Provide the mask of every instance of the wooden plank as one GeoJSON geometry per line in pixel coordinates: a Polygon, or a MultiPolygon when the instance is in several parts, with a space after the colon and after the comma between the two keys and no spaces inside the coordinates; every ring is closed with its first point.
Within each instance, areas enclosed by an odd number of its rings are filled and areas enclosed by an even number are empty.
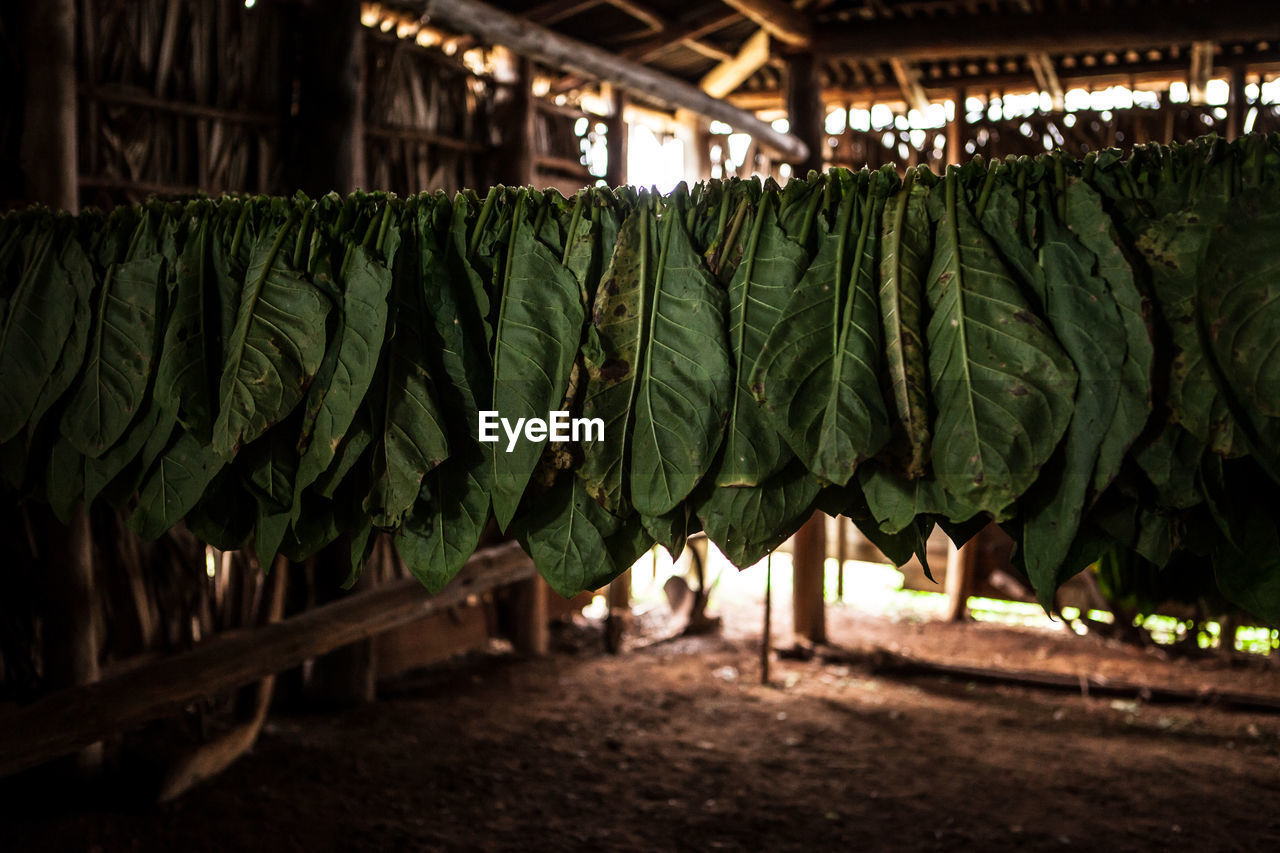
{"type": "Polygon", "coordinates": [[[722,62],[706,74],[698,83],[701,89],[714,97],[721,98],[729,94],[769,61],[770,57],[770,35],[762,28],[746,41],[736,55],[730,59],[722,62]]]}
{"type": "Polygon", "coordinates": [[[723,0],[726,4],[757,24],[762,29],[778,40],[793,47],[804,48],[810,46],[813,36],[813,28],[808,17],[789,4],[780,0],[723,0]]]}
{"type": "Polygon", "coordinates": [[[258,628],[224,633],[193,648],[103,681],[55,692],[21,707],[0,714],[0,778],[26,769],[114,734],[179,711],[192,702],[236,688],[297,665],[308,659],[456,606],[475,594],[535,577],[535,567],[515,542],[478,552],[446,588],[433,597],[414,579],[405,579],[313,609],[287,620],[258,628]]]}
{"type": "Polygon", "coordinates": [[[814,34],[812,50],[825,55],[855,57],[861,60],[943,60],[1046,52],[1051,55],[1185,45],[1198,41],[1271,41],[1280,36],[1280,5],[1272,0],[1220,0],[1211,4],[1172,4],[1154,16],[1148,7],[1117,7],[1102,15],[1094,11],[1060,11],[1029,15],[968,15],[952,17],[903,17],[864,21],[826,28],[814,34]]]}
{"type": "Polygon", "coordinates": [[[1092,695],[1129,698],[1152,704],[1181,704],[1210,705],[1235,711],[1280,713],[1280,697],[1267,695],[1218,690],[1213,688],[1192,689],[1116,681],[1097,676],[1029,670],[1013,670],[943,663],[916,658],[882,649],[868,653],[843,650],[824,651],[821,656],[823,663],[865,666],[872,675],[900,678],[939,677],[958,681],[1041,689],[1078,694],[1087,697],[1092,695]]]}
{"type": "Polygon", "coordinates": [[[634,94],[672,109],[684,108],[730,125],[797,162],[809,157],[808,147],[795,136],[779,132],[753,114],[710,96],[693,85],[585,43],[572,39],[476,0],[426,0],[425,13],[440,23],[504,46],[547,65],[612,83],[634,94]]]}

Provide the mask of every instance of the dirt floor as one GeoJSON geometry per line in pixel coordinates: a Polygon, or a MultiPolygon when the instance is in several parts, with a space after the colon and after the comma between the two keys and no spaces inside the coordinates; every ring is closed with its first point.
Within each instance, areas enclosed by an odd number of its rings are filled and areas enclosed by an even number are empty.
{"type": "MultiPolygon", "coordinates": [[[[213,781],[168,806],[67,807],[64,796],[37,802],[8,790],[0,804],[0,846],[7,850],[200,851],[241,850],[798,850],[1278,850],[1280,842],[1280,715],[1238,713],[1197,705],[1163,705],[928,678],[886,680],[855,666],[796,660],[775,661],[771,686],[760,685],[757,609],[749,599],[727,614],[724,636],[658,641],[665,626],[656,618],[621,657],[604,656],[592,627],[578,627],[566,639],[579,650],[531,661],[504,654],[475,655],[384,685],[383,700],[343,713],[274,716],[254,752],[213,781]]],[[[886,647],[929,660],[1091,674],[1149,683],[1280,694],[1280,672],[1263,661],[1184,660],[1057,631],[905,621],[837,606],[830,609],[831,636],[846,648],[886,647]]]]}

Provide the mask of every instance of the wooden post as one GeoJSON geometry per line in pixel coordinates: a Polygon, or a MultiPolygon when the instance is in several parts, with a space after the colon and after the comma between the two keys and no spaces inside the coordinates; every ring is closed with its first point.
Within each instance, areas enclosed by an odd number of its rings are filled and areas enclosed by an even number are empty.
{"type": "Polygon", "coordinates": [[[25,72],[23,130],[20,148],[21,167],[26,185],[24,195],[26,200],[73,212],[79,209],[76,83],[76,0],[43,0],[25,4],[26,24],[22,37],[25,47],[25,72]]]}
{"type": "Polygon", "coordinates": [[[847,558],[848,534],[849,520],[843,516],[836,516],[835,521],[837,533],[836,550],[838,565],[836,597],[838,601],[843,601],[845,564],[847,558]]]}
{"type": "Polygon", "coordinates": [[[794,174],[802,179],[810,171],[821,172],[824,168],[823,150],[824,146],[824,123],[822,95],[818,72],[819,64],[814,54],[806,52],[790,55],[787,60],[787,108],[791,133],[796,136],[808,147],[807,159],[793,162],[794,174]]]}
{"type": "Polygon", "coordinates": [[[630,618],[630,609],[632,577],[630,567],[608,584],[606,595],[608,610],[606,622],[606,650],[613,654],[621,650],[623,636],[630,618]]]}
{"type": "Polygon", "coordinates": [[[957,165],[963,162],[965,153],[963,149],[967,94],[965,89],[962,87],[957,89],[953,95],[955,106],[955,112],[952,121],[947,124],[946,155],[946,161],[948,165],[957,165]]]}
{"type": "Polygon", "coordinates": [[[500,182],[512,186],[529,186],[535,183],[537,154],[536,145],[536,103],[532,90],[534,66],[531,60],[522,56],[517,62],[517,78],[513,85],[513,96],[509,104],[510,113],[506,125],[512,135],[509,140],[504,140],[502,159],[495,170],[500,182]]]}
{"type": "MultiPolygon", "coordinates": [[[[95,597],[93,541],[88,511],[83,503],[78,503],[66,528],[53,524],[49,528],[44,610],[42,628],[42,650],[45,686],[52,691],[94,683],[100,679],[98,632],[98,614],[95,597]]],[[[101,769],[103,750],[99,742],[87,746],[75,755],[73,773],[85,781],[97,776],[101,769]]]]}
{"type": "Polygon", "coordinates": [[[945,621],[962,621],[967,613],[967,602],[972,586],[972,577],[980,546],[980,533],[958,550],[953,543],[949,545],[948,560],[944,587],[947,598],[945,621]]]}
{"type": "Polygon", "coordinates": [[[285,158],[286,182],[291,189],[301,190],[316,198],[330,191],[346,193],[366,185],[364,146],[363,97],[364,29],[360,22],[361,3],[357,0],[318,0],[291,15],[298,60],[298,86],[297,113],[291,123],[290,156],[285,158]]]}
{"type": "MultiPolygon", "coordinates": [[[[371,703],[376,697],[376,665],[374,644],[371,639],[364,638],[331,652],[314,660],[307,677],[306,692],[309,699],[325,707],[351,707],[371,703]]],[[[378,542],[354,587],[346,593],[339,588],[349,574],[349,539],[342,537],[335,543],[322,549],[316,556],[316,591],[320,602],[340,601],[377,588],[377,575],[383,559],[383,542],[378,542]]]]}
{"type": "Polygon", "coordinates": [[[793,630],[795,635],[816,644],[826,642],[824,587],[824,566],[826,555],[826,533],[825,514],[815,513],[800,529],[793,538],[793,630]]]}
{"type": "Polygon", "coordinates": [[[612,98],[612,112],[607,121],[607,161],[606,184],[610,187],[618,187],[627,184],[628,133],[629,129],[625,119],[625,111],[627,100],[625,93],[615,87],[612,98]]]}
{"type": "Polygon", "coordinates": [[[548,600],[550,589],[546,582],[539,575],[518,584],[515,588],[516,596],[515,617],[511,640],[516,651],[528,655],[544,655],[549,651],[548,600]]]}
{"type": "Polygon", "coordinates": [[[766,557],[766,572],[764,596],[764,607],[761,650],[761,681],[762,685],[768,685],[770,681],[772,642],[772,553],[766,557]]]}
{"type": "Polygon", "coordinates": [[[1246,68],[1241,62],[1231,66],[1230,87],[1226,133],[1226,141],[1233,141],[1244,134],[1244,126],[1249,106],[1245,91],[1246,85],[1246,68]]]}

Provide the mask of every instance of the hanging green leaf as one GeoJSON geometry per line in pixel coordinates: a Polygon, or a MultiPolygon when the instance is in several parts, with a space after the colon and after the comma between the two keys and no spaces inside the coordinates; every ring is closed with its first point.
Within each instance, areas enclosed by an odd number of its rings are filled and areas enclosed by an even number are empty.
{"type": "Polygon", "coordinates": [[[254,246],[238,304],[235,323],[227,343],[219,389],[220,406],[213,433],[212,447],[229,461],[243,445],[261,436],[270,426],[282,420],[301,400],[319,367],[326,345],[322,331],[331,305],[321,291],[293,267],[286,246],[296,224],[296,215],[290,215],[284,222],[263,232],[254,246]]]}
{"type": "Polygon", "coordinates": [[[1062,349],[1029,304],[986,237],[982,234],[966,202],[957,197],[957,173],[949,169],[942,193],[934,193],[935,253],[927,287],[931,316],[926,335],[933,400],[937,408],[934,436],[933,470],[943,488],[958,500],[999,519],[1035,478],[1067,428],[1077,375],[1062,349]]]}
{"type": "Polygon", "coordinates": [[[762,349],[752,379],[756,395],[793,451],[821,480],[842,485],[849,480],[858,464],[881,450],[889,436],[888,417],[880,386],[881,336],[875,277],[881,211],[887,189],[885,174],[859,175],[845,187],[831,181],[827,190],[842,193],[833,225],[818,217],[818,254],[804,273],[762,349]]]}

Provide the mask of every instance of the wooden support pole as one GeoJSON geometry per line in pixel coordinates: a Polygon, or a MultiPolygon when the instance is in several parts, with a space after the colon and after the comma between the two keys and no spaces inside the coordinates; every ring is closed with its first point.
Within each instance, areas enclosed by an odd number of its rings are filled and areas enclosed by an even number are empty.
{"type": "Polygon", "coordinates": [[[25,4],[26,25],[20,42],[25,46],[22,134],[20,156],[25,185],[24,196],[26,200],[73,212],[79,210],[76,83],[76,0],[42,0],[25,4]]]}
{"type": "Polygon", "coordinates": [[[627,100],[625,93],[616,89],[612,93],[612,111],[606,122],[607,132],[607,157],[606,184],[611,187],[625,186],[628,180],[627,169],[629,128],[625,120],[627,100]]]}
{"type": "Polygon", "coordinates": [[[790,55],[787,60],[787,109],[791,133],[797,136],[806,146],[806,157],[791,161],[796,176],[802,178],[812,171],[821,172],[824,168],[823,152],[824,130],[824,119],[821,88],[818,73],[819,63],[812,53],[803,53],[790,55]]]}
{"type": "Polygon", "coordinates": [[[1226,136],[1227,141],[1233,141],[1244,134],[1245,121],[1249,107],[1248,101],[1245,90],[1246,86],[1246,68],[1241,62],[1231,66],[1230,87],[1226,136]]]}
{"type": "Polygon", "coordinates": [[[965,133],[967,91],[963,88],[958,88],[953,95],[954,105],[954,116],[947,126],[946,149],[946,161],[948,165],[958,165],[963,162],[966,153],[963,149],[965,133]]]}
{"type": "Polygon", "coordinates": [[[843,601],[844,595],[844,588],[845,562],[848,556],[848,536],[849,520],[843,516],[838,516],[834,519],[836,526],[836,554],[838,565],[836,595],[837,601],[843,601]]]}
{"type": "Polygon", "coordinates": [[[298,59],[297,114],[290,120],[289,156],[284,159],[287,185],[316,197],[331,191],[345,193],[365,186],[363,73],[365,32],[360,22],[361,2],[357,0],[317,0],[306,8],[294,11],[291,17],[298,59]]]}
{"type": "MultiPolygon", "coordinates": [[[[52,530],[48,540],[48,564],[45,571],[45,590],[41,636],[44,683],[50,690],[71,689],[97,682],[100,676],[98,632],[98,614],[95,598],[94,551],[88,511],[82,502],[74,508],[68,527],[52,530]]],[[[101,769],[103,751],[101,742],[87,742],[75,757],[73,774],[86,780],[96,777],[101,769]]]]}
{"type": "Polygon", "coordinates": [[[534,75],[534,63],[527,58],[522,57],[517,60],[517,74],[513,86],[513,96],[509,105],[509,116],[504,123],[504,133],[510,133],[509,138],[503,140],[501,158],[494,171],[500,182],[512,186],[532,186],[537,179],[537,165],[538,159],[536,126],[537,106],[532,90],[534,75]]]}
{"type": "Polygon", "coordinates": [[[772,647],[772,553],[766,557],[766,573],[765,580],[763,621],[761,647],[761,683],[766,686],[770,683],[772,647]]]}
{"type": "Polygon", "coordinates": [[[428,17],[461,31],[504,46],[545,65],[617,85],[642,98],[672,109],[684,108],[730,125],[794,160],[802,160],[808,156],[807,148],[796,136],[775,131],[769,123],[722,100],[711,97],[696,86],[589,44],[568,37],[476,0],[426,0],[425,12],[428,17]]]}
{"type": "Polygon", "coordinates": [[[826,515],[816,512],[800,529],[793,538],[793,589],[792,593],[793,631],[796,636],[812,643],[825,643],[827,639],[825,620],[824,575],[826,552],[826,515]]]}
{"type": "Polygon", "coordinates": [[[947,598],[945,621],[962,621],[967,613],[967,602],[972,586],[972,578],[978,553],[980,533],[958,550],[953,543],[949,543],[948,559],[944,587],[947,598]]]}
{"type": "Polygon", "coordinates": [[[606,595],[608,610],[606,622],[606,649],[611,653],[616,653],[621,650],[623,636],[630,621],[632,576],[630,567],[608,584],[606,595]]]}
{"type": "Polygon", "coordinates": [[[544,579],[537,575],[517,585],[515,591],[516,605],[513,612],[515,616],[511,640],[513,646],[518,653],[529,655],[544,655],[549,651],[550,643],[548,605],[548,597],[552,592],[544,579]]]}
{"type": "Polygon", "coordinates": [[[0,778],[82,748],[113,734],[174,713],[194,701],[253,682],[340,647],[416,621],[464,603],[469,597],[535,576],[535,567],[515,542],[478,552],[441,592],[431,597],[416,579],[404,579],[312,609],[278,623],[254,629],[224,632],[188,651],[150,662],[108,679],[55,692],[24,706],[0,713],[0,778]]]}

